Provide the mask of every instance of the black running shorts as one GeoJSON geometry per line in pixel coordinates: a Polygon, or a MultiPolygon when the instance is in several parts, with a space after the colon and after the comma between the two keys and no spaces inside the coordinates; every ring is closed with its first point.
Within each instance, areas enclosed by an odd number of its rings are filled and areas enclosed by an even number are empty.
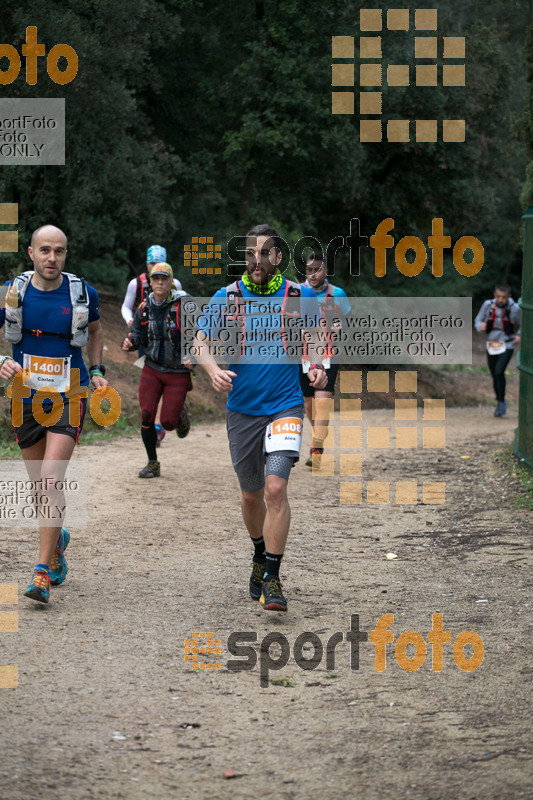
{"type": "Polygon", "coordinates": [[[18,445],[22,449],[27,448],[37,443],[45,436],[47,431],[67,435],[73,438],[77,444],[82,429],[87,405],[87,398],[73,398],[72,402],[78,402],[81,404],[79,425],[75,427],[70,424],[69,415],[69,405],[68,401],[64,404],[62,413],[60,418],[54,425],[46,426],[37,421],[34,416],[31,403],[23,403],[23,420],[22,425],[14,428],[15,433],[18,445]]]}
{"type": "MultiPolygon", "coordinates": [[[[325,391],[330,392],[333,394],[339,367],[339,364],[335,364],[326,370],[326,374],[328,379],[326,386],[318,391],[325,391]]],[[[315,389],[310,384],[308,374],[303,372],[302,368],[300,366],[300,384],[304,397],[314,397],[315,389]]]]}

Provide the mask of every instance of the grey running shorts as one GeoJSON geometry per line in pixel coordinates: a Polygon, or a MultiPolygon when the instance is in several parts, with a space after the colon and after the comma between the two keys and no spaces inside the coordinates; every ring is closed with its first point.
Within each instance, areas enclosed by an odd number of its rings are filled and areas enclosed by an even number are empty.
{"type": "Polygon", "coordinates": [[[227,410],[227,428],[231,459],[242,490],[248,492],[260,491],[265,486],[265,463],[267,468],[267,474],[277,474],[288,480],[286,465],[291,462],[296,463],[299,459],[299,452],[292,450],[281,450],[266,454],[264,444],[266,429],[270,422],[287,417],[297,417],[303,421],[304,410],[303,406],[296,406],[268,416],[251,416],[227,410]]]}

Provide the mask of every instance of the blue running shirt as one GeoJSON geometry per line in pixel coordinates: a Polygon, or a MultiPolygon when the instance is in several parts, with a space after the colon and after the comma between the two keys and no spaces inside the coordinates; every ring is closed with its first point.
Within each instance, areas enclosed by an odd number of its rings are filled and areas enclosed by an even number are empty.
{"type": "MultiPolygon", "coordinates": [[[[304,403],[300,385],[298,363],[290,363],[288,358],[282,356],[275,359],[277,363],[246,363],[246,355],[237,363],[229,364],[229,369],[238,375],[233,380],[233,388],[228,397],[227,408],[232,411],[253,416],[271,415],[304,403]]],[[[254,348],[261,346],[257,339],[257,329],[251,321],[262,322],[270,334],[274,331],[282,331],[281,314],[272,313],[268,315],[257,313],[254,318],[254,307],[260,307],[278,298],[282,301],[285,296],[287,282],[284,278],[280,289],[267,296],[256,294],[247,289],[240,280],[239,285],[246,304],[244,346],[254,348]],[[254,336],[247,340],[246,336],[252,333],[252,325],[254,336]]],[[[224,315],[219,311],[226,306],[226,286],[215,293],[210,302],[206,313],[199,322],[199,328],[211,338],[216,339],[220,330],[224,327],[224,315]]],[[[320,322],[320,312],[315,293],[305,286],[301,286],[301,306],[302,330],[314,329],[320,322]]]]}
{"type": "MultiPolygon", "coordinates": [[[[315,292],[321,307],[324,302],[326,296],[333,296],[336,312],[337,310],[343,315],[348,315],[352,310],[345,291],[341,288],[328,283],[322,290],[321,292],[315,292]]],[[[308,286],[307,280],[303,285],[308,286]]]]}
{"type": "MultiPolygon", "coordinates": [[[[62,285],[54,290],[45,292],[35,288],[31,282],[27,286],[23,301],[22,327],[26,329],[71,334],[72,307],[68,277],[63,276],[62,285]]],[[[80,385],[89,386],[89,375],[82,356],[82,348],[71,346],[69,339],[50,336],[38,336],[31,333],[23,333],[20,343],[12,344],[14,359],[23,366],[24,354],[51,358],[71,356],[70,368],[78,368],[80,372],[80,385]]],[[[98,296],[94,288],[86,284],[89,303],[89,323],[99,319],[98,296]]],[[[0,328],[5,324],[5,309],[0,308],[0,328]]],[[[30,403],[36,390],[32,390],[30,397],[24,398],[23,402],[30,403]]],[[[9,285],[11,281],[7,281],[5,285],[9,285]]]]}

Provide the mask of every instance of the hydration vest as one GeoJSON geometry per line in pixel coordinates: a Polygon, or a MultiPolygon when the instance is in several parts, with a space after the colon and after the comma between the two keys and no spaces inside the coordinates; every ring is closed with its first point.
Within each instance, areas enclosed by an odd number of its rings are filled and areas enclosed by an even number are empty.
{"type": "Polygon", "coordinates": [[[334,291],[335,287],[328,283],[326,294],[322,302],[320,305],[323,323],[329,328],[332,323],[336,313],[336,307],[334,295],[334,291]],[[333,292],[330,294],[330,289],[333,292]]]}
{"type": "MultiPolygon", "coordinates": [[[[243,356],[245,343],[245,303],[250,300],[259,299],[269,300],[274,299],[272,295],[260,295],[244,298],[240,280],[226,286],[227,309],[224,315],[228,321],[241,320],[241,357],[243,356]]],[[[301,288],[299,284],[286,279],[285,293],[283,299],[281,311],[281,336],[285,350],[287,351],[287,335],[285,323],[287,318],[296,318],[301,316],[300,304],[301,288]]]]}
{"type": "MultiPolygon", "coordinates": [[[[510,317],[511,306],[509,303],[502,309],[501,324],[501,328],[506,335],[512,335],[514,330],[514,324],[511,322],[510,317]]],[[[496,319],[496,312],[497,306],[496,302],[493,302],[489,310],[489,316],[486,321],[486,334],[493,330],[496,319]]]]}
{"type": "MultiPolygon", "coordinates": [[[[164,308],[166,309],[165,322],[168,328],[168,339],[176,350],[181,351],[181,328],[179,318],[179,314],[181,299],[188,294],[181,290],[174,290],[177,297],[169,304],[164,308]]],[[[148,297],[142,303],[140,307],[141,313],[140,326],[141,324],[141,343],[144,348],[148,347],[149,341],[148,337],[149,325],[151,318],[149,308],[148,297]]],[[[158,324],[152,319],[152,321],[156,329],[158,324]]]]}
{"type": "Polygon", "coordinates": [[[147,298],[151,291],[147,274],[144,271],[141,275],[136,278],[136,293],[132,311],[134,314],[136,310],[147,298]]]}
{"type": "Polygon", "coordinates": [[[37,336],[48,336],[66,339],[70,339],[70,345],[77,347],[84,347],[88,341],[89,307],[89,301],[85,281],[71,273],[61,273],[69,280],[70,297],[72,306],[71,325],[71,334],[43,331],[36,329],[22,328],[23,300],[34,271],[27,271],[18,276],[14,277],[7,291],[5,311],[5,339],[12,343],[20,342],[23,334],[31,334],[37,336]]]}
{"type": "MultiPolygon", "coordinates": [[[[333,336],[331,330],[332,323],[338,316],[336,306],[334,293],[335,287],[329,282],[322,302],[317,298],[320,306],[321,316],[321,325],[325,330],[326,342],[323,357],[323,362],[335,355],[335,349],[333,345],[333,336]]],[[[309,362],[309,358],[306,346],[303,355],[303,359],[309,362]]]]}

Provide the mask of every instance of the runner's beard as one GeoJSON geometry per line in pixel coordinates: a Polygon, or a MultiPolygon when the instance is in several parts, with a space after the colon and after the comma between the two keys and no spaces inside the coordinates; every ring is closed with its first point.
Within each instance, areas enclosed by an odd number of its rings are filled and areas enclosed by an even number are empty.
{"type": "Polygon", "coordinates": [[[260,275],[260,279],[259,283],[253,280],[252,275],[255,270],[252,270],[252,272],[249,272],[249,276],[250,280],[254,283],[260,294],[267,289],[274,274],[265,273],[265,275],[261,269],[260,275]]]}

